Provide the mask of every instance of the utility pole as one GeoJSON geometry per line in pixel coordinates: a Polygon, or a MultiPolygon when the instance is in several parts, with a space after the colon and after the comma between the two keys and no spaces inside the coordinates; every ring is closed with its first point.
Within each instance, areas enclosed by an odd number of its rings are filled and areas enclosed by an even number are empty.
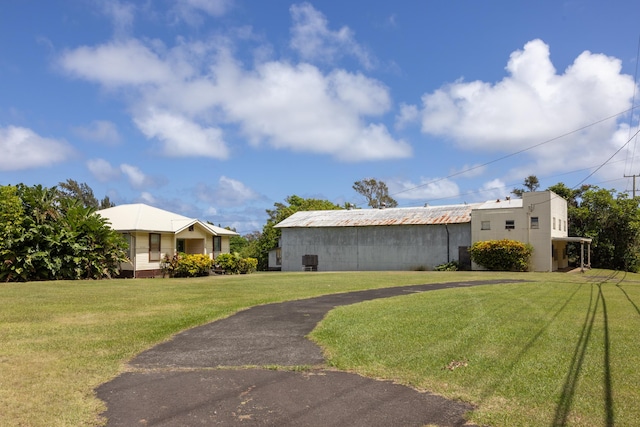
{"type": "Polygon", "coordinates": [[[636,177],[640,176],[640,175],[624,175],[624,177],[632,177],[633,179],[633,197],[635,200],[636,196],[636,177]]]}

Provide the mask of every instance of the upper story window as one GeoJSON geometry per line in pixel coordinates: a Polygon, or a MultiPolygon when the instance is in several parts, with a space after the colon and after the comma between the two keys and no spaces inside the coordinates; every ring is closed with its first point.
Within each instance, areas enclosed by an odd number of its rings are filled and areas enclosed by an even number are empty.
{"type": "Polygon", "coordinates": [[[530,228],[533,229],[539,229],[539,217],[531,217],[530,220],[530,228]]]}
{"type": "Polygon", "coordinates": [[[481,221],[481,230],[489,230],[491,229],[490,225],[490,221],[481,221]]]}
{"type": "Polygon", "coordinates": [[[556,228],[556,219],[557,218],[553,217],[552,224],[553,224],[552,226],[555,231],[556,228]]]}
{"type": "Polygon", "coordinates": [[[506,220],[505,223],[505,229],[515,229],[515,220],[506,220]]]}

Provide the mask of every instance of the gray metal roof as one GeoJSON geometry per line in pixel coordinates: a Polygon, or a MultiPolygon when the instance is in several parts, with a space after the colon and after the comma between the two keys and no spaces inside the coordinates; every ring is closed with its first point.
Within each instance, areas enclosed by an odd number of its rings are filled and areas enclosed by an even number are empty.
{"type": "Polygon", "coordinates": [[[369,226],[415,225],[448,224],[467,223],[471,221],[471,210],[480,205],[476,204],[460,205],[401,208],[340,210],[303,211],[297,212],[275,226],[277,228],[316,227],[346,227],[369,226]]]}

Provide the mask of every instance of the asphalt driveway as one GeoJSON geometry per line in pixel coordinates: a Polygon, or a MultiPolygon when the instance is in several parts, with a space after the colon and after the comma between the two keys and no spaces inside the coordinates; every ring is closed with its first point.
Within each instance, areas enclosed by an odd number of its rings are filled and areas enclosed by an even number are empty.
{"type": "Polygon", "coordinates": [[[449,400],[390,382],[366,378],[353,374],[325,369],[321,349],[305,337],[328,312],[335,307],[374,299],[449,288],[505,283],[513,281],[475,281],[395,287],[323,296],[309,299],[259,306],[242,311],[230,317],[179,333],[171,340],[143,352],[130,362],[129,370],[96,390],[99,398],[106,402],[108,410],[102,415],[108,418],[108,426],[197,426],[220,425],[256,426],[416,426],[428,425],[449,426],[465,426],[464,414],[473,408],[466,403],[449,400]],[[303,371],[294,368],[301,365],[314,367],[303,371]]]}

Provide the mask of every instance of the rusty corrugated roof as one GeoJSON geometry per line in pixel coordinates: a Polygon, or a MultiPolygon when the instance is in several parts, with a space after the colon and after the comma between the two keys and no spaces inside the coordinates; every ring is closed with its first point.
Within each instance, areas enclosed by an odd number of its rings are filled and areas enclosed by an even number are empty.
{"type": "Polygon", "coordinates": [[[275,226],[279,228],[316,227],[346,227],[369,226],[415,225],[448,224],[467,223],[471,221],[471,210],[479,204],[466,204],[460,205],[401,208],[340,210],[305,211],[297,212],[275,226]]]}

